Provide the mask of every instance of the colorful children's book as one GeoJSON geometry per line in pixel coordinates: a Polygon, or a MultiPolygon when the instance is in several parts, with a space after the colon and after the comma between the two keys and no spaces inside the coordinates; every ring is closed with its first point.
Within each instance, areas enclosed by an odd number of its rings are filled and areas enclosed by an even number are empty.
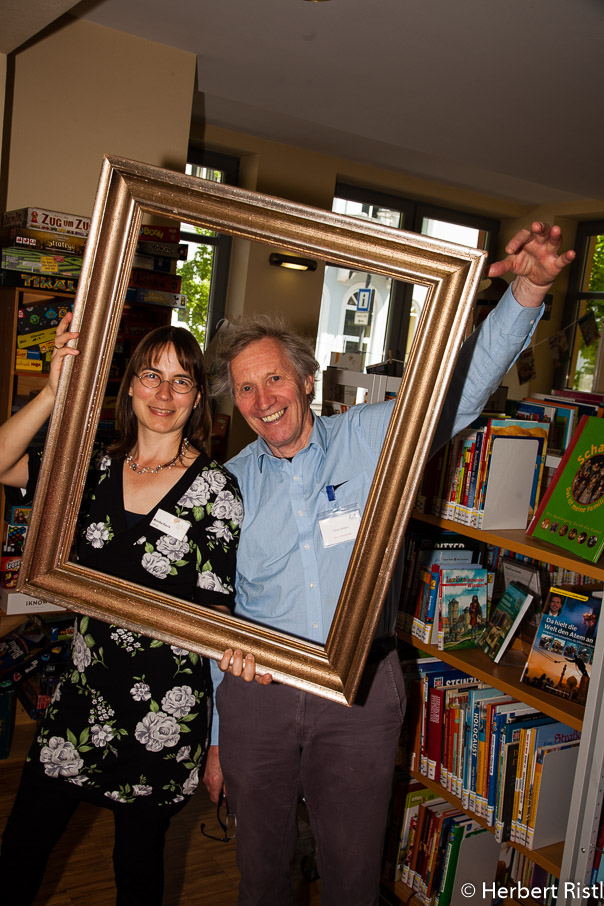
{"type": "Polygon", "coordinates": [[[527,530],[528,534],[557,545],[577,556],[596,564],[604,551],[604,418],[583,416],[527,530]]]}
{"type": "Polygon", "coordinates": [[[534,640],[521,677],[522,682],[569,700],[582,704],[586,701],[596,636],[601,606],[601,598],[594,595],[582,594],[552,587],[549,592],[534,640]]]}
{"type": "Polygon", "coordinates": [[[478,645],[495,663],[499,662],[509,645],[524,615],[528,609],[533,599],[533,595],[528,588],[512,581],[507,587],[502,597],[493,609],[478,641],[478,645]]]}
{"type": "Polygon", "coordinates": [[[486,621],[487,615],[487,594],[488,578],[486,569],[478,566],[441,567],[438,596],[440,608],[438,639],[438,647],[442,650],[475,647],[486,621]]]}

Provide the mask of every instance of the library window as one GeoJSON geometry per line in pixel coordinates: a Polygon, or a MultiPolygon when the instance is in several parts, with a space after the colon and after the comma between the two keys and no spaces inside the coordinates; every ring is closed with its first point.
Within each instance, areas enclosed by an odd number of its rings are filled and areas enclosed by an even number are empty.
{"type": "MultiPolygon", "coordinates": [[[[401,368],[409,353],[426,296],[426,289],[416,284],[405,283],[382,276],[326,264],[315,355],[322,371],[329,365],[332,352],[363,353],[365,366],[389,359],[401,368]]],[[[495,245],[499,225],[497,221],[420,203],[371,190],[339,183],[336,187],[332,210],[338,213],[379,222],[386,225],[490,251],[495,245]]],[[[317,384],[317,406],[321,399],[321,381],[317,384]]]]}
{"type": "Polygon", "coordinates": [[[567,387],[586,392],[602,392],[604,388],[604,344],[601,339],[604,319],[604,220],[579,224],[575,245],[577,256],[570,273],[565,322],[569,335],[570,352],[565,382],[567,387]]]}
{"type": "MultiPolygon", "coordinates": [[[[187,259],[178,262],[177,271],[182,279],[181,292],[188,298],[185,312],[175,312],[176,323],[187,327],[196,337],[203,349],[214,334],[220,321],[224,317],[231,243],[231,237],[182,222],[180,243],[187,246],[187,259]]],[[[236,185],[238,177],[238,159],[214,152],[190,148],[186,174],[216,182],[236,185]]]]}

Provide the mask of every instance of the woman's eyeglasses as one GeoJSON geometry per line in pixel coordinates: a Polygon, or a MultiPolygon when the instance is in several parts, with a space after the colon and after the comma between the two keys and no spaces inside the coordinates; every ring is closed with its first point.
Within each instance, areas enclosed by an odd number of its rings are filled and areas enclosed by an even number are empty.
{"type": "Polygon", "coordinates": [[[228,842],[236,837],[236,825],[237,827],[236,815],[230,811],[227,798],[221,790],[218,802],[216,815],[217,821],[223,832],[223,836],[219,837],[205,831],[205,823],[202,822],[200,828],[202,834],[211,839],[221,842],[228,842]],[[220,810],[224,808],[224,813],[220,810]]]}
{"type": "Polygon", "coordinates": [[[165,382],[169,384],[174,392],[181,394],[186,394],[191,392],[195,386],[194,382],[190,378],[182,377],[178,377],[171,380],[163,379],[155,372],[151,371],[144,371],[136,376],[142,385],[149,389],[158,389],[165,382]]]}

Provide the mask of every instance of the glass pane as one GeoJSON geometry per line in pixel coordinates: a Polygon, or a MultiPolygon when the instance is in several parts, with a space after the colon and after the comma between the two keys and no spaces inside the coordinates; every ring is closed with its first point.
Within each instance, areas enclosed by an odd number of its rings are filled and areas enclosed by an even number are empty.
{"type": "Polygon", "coordinates": [[[425,217],[422,221],[422,226],[421,233],[427,236],[476,248],[478,248],[481,234],[481,231],[475,228],[463,226],[454,223],[437,220],[425,217]]]}
{"type": "Polygon", "coordinates": [[[364,219],[375,219],[385,225],[398,228],[402,228],[403,222],[403,216],[402,212],[377,205],[367,203],[363,203],[340,198],[335,198],[333,202],[332,209],[334,212],[364,219]]]}
{"type": "MultiPolygon", "coordinates": [[[[442,221],[424,217],[422,221],[421,234],[470,247],[479,248],[484,247],[484,232],[472,227],[463,226],[450,222],[442,221]]],[[[406,356],[409,354],[418,322],[427,294],[425,287],[413,284],[410,320],[406,346],[406,356]]]]}
{"type": "MultiPolygon", "coordinates": [[[[331,352],[359,352],[364,354],[363,366],[376,363],[383,359],[392,280],[383,276],[327,265],[325,269],[323,292],[315,358],[319,361],[321,372],[330,364],[331,352]]],[[[321,381],[319,376],[316,389],[316,402],[321,402],[321,381]]]]}
{"type": "Polygon", "coordinates": [[[582,284],[584,291],[603,294],[601,298],[580,299],[579,304],[573,354],[572,389],[589,392],[594,389],[598,362],[600,340],[604,326],[604,235],[595,234],[589,238],[582,284]]]}
{"type": "MultiPolygon", "coordinates": [[[[317,380],[314,407],[320,412],[322,397],[321,373],[330,364],[331,352],[360,352],[364,354],[364,366],[382,361],[385,356],[385,342],[393,281],[386,277],[327,265],[325,269],[323,292],[315,356],[321,366],[317,380]]],[[[401,228],[403,224],[403,212],[376,205],[335,197],[333,204],[333,212],[364,219],[374,219],[387,226],[401,228]]]]}
{"type": "MultiPolygon", "coordinates": [[[[202,241],[206,237],[217,237],[216,232],[181,222],[181,236],[180,245],[187,245],[187,260],[177,260],[176,265],[176,272],[181,278],[181,293],[186,296],[186,310],[174,309],[172,319],[173,323],[186,327],[195,335],[202,348],[205,348],[208,308],[215,254],[215,245],[202,241]]],[[[220,183],[224,182],[224,171],[190,163],[186,165],[186,174],[220,183]]]]}

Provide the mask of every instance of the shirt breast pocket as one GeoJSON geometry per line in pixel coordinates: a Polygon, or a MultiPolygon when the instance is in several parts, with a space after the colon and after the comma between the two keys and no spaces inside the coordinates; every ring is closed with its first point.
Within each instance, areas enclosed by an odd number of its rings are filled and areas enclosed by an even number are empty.
{"type": "MultiPolygon", "coordinates": [[[[341,507],[357,506],[362,513],[364,508],[371,482],[371,478],[367,472],[363,471],[347,479],[334,480],[333,484],[327,486],[332,488],[336,506],[341,507]]],[[[329,499],[326,490],[324,510],[328,508],[329,499]]]]}

